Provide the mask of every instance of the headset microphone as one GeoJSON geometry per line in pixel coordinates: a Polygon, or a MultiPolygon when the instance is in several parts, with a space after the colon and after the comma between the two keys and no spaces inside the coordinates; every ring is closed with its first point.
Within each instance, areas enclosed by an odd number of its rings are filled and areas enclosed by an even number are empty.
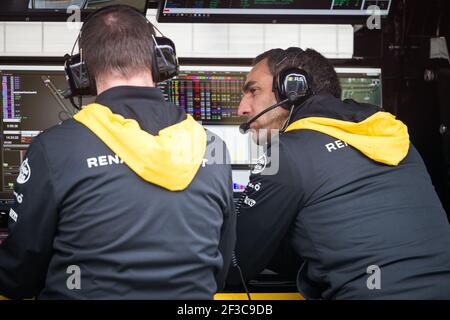
{"type": "Polygon", "coordinates": [[[264,110],[255,116],[253,117],[248,121],[240,125],[239,129],[241,133],[242,134],[246,134],[250,128],[250,125],[263,115],[268,112],[290,101],[290,99],[286,99],[264,110]]]}

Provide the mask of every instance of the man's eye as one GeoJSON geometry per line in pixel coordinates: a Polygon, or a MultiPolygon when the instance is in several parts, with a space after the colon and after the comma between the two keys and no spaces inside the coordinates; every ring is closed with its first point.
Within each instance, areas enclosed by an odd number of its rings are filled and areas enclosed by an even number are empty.
{"type": "Polygon", "coordinates": [[[252,88],[251,90],[250,88],[250,93],[254,95],[256,93],[257,89],[256,88],[252,88]]]}

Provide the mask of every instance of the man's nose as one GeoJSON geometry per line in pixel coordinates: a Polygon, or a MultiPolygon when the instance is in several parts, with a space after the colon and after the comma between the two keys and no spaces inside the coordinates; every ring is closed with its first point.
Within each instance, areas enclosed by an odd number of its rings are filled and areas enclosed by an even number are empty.
{"type": "Polygon", "coordinates": [[[238,115],[242,117],[246,117],[250,115],[252,111],[251,106],[249,99],[247,95],[244,95],[241,100],[239,106],[238,111],[238,115]]]}

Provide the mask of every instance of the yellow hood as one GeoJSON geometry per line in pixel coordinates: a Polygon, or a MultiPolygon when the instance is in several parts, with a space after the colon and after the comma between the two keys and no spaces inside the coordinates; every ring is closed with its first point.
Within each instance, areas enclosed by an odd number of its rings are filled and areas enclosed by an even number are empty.
{"type": "Polygon", "coordinates": [[[177,191],[184,190],[191,183],[200,167],[205,155],[207,139],[205,129],[188,114],[185,120],[159,131],[158,135],[154,136],[141,129],[137,121],[130,119],[126,119],[120,115],[113,114],[110,109],[99,104],[94,103],[87,106],[73,117],[92,131],[139,176],[149,182],[155,184],[171,191],[177,191]]]}
{"type": "Polygon", "coordinates": [[[385,112],[378,112],[370,117],[359,123],[350,122],[328,118],[314,117],[301,119],[291,124],[286,130],[286,132],[297,130],[306,129],[318,131],[341,140],[357,149],[372,160],[385,164],[396,166],[405,158],[409,150],[410,143],[407,126],[395,118],[392,114],[385,112]]]}

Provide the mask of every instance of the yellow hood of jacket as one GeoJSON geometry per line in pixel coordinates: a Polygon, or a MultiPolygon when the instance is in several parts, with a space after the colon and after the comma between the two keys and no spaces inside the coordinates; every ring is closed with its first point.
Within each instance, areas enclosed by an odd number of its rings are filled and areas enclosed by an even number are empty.
{"type": "Polygon", "coordinates": [[[338,139],[352,146],[374,161],[389,165],[396,166],[405,158],[408,153],[410,144],[407,126],[390,113],[384,112],[378,112],[363,121],[358,123],[350,122],[328,118],[316,117],[303,118],[290,124],[285,132],[306,129],[317,131],[328,135],[338,139]]]}
{"type": "Polygon", "coordinates": [[[110,109],[99,104],[93,103],[85,107],[75,115],[74,119],[86,126],[96,135],[114,152],[123,160],[125,164],[144,180],[172,191],[180,191],[186,189],[194,178],[201,165],[205,155],[207,139],[205,129],[188,114],[186,119],[174,125],[163,129],[155,136],[141,129],[137,121],[133,119],[126,119],[120,115],[112,113],[110,109]]]}

